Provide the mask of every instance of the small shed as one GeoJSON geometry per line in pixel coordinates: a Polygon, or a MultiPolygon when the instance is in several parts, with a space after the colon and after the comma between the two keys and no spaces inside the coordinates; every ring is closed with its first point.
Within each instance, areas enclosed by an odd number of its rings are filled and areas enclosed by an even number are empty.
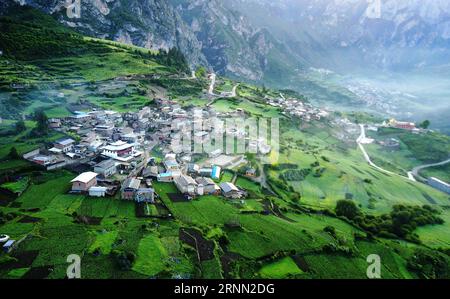
{"type": "Polygon", "coordinates": [[[81,192],[87,192],[89,189],[97,184],[97,179],[98,174],[94,172],[86,172],[81,174],[71,181],[72,185],[72,191],[81,192]]]}
{"type": "Polygon", "coordinates": [[[89,196],[94,197],[104,197],[106,196],[107,188],[105,187],[94,186],[89,189],[89,196]]]}
{"type": "Polygon", "coordinates": [[[256,177],[256,169],[252,168],[248,168],[246,171],[246,176],[249,177],[256,177]]]}
{"type": "Polygon", "coordinates": [[[213,169],[211,168],[201,168],[199,171],[199,175],[205,177],[211,177],[213,172],[213,169]]]}
{"type": "Polygon", "coordinates": [[[231,183],[225,182],[220,184],[220,187],[224,196],[228,198],[238,199],[242,197],[243,197],[243,193],[233,184],[231,183]]]}
{"type": "Polygon", "coordinates": [[[212,179],[219,180],[221,175],[221,167],[217,166],[213,166],[211,176],[212,179]]]}
{"type": "Polygon", "coordinates": [[[134,200],[135,195],[139,188],[140,188],[141,180],[134,178],[128,178],[123,182],[122,189],[122,196],[121,194],[122,199],[127,200],[134,200]]]}
{"type": "Polygon", "coordinates": [[[150,188],[139,188],[136,193],[135,197],[135,201],[138,202],[144,202],[153,203],[154,201],[154,189],[150,188]]]}
{"type": "Polygon", "coordinates": [[[6,253],[10,253],[13,249],[16,242],[15,240],[8,240],[2,247],[4,252],[6,253]]]}

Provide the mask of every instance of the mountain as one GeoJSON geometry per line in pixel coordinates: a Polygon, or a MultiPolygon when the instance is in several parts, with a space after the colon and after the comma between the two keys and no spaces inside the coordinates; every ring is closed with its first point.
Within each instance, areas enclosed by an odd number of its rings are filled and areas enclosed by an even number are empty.
{"type": "MultiPolygon", "coordinates": [[[[281,73],[291,73],[291,65],[301,64],[301,58],[296,53],[291,51],[271,35],[270,31],[252,26],[246,17],[228,8],[223,1],[213,0],[209,1],[203,0],[188,1],[184,0],[146,0],[142,1],[132,0],[89,0],[81,2],[81,13],[79,18],[70,18],[65,7],[65,1],[57,0],[46,1],[40,0],[22,0],[17,2],[37,8],[55,17],[58,21],[83,34],[104,39],[108,39],[151,49],[168,49],[176,46],[185,54],[192,68],[202,65],[209,67],[219,74],[228,75],[255,81],[277,79],[281,73]]],[[[8,0],[4,3],[12,3],[14,0],[8,0]]]]}
{"type": "Polygon", "coordinates": [[[75,30],[85,35],[112,40],[156,50],[161,48],[168,50],[173,47],[177,47],[183,51],[191,65],[208,65],[207,61],[204,55],[199,50],[201,46],[193,33],[167,1],[161,0],[91,0],[81,1],[81,12],[79,18],[69,18],[64,0],[23,0],[17,1],[7,0],[3,3],[18,2],[23,5],[28,5],[41,10],[55,17],[58,21],[75,30]]]}
{"type": "MultiPolygon", "coordinates": [[[[61,22],[86,35],[109,39],[152,49],[179,47],[187,57],[192,67],[200,65],[207,66],[222,74],[255,81],[263,80],[277,84],[285,83],[293,74],[311,67],[346,72],[353,70],[375,70],[402,71],[440,66],[447,73],[450,65],[450,2],[443,0],[387,0],[383,2],[362,0],[226,0],[91,0],[81,1],[81,18],[68,18],[63,0],[15,0],[23,4],[27,4],[51,14],[61,22]]],[[[1,3],[14,2],[6,0],[1,3]]]]}
{"type": "Polygon", "coordinates": [[[301,56],[289,50],[285,45],[281,43],[266,29],[254,27],[247,18],[237,11],[229,8],[225,1],[215,0],[170,0],[172,4],[197,37],[202,46],[202,52],[216,72],[231,76],[236,76],[256,81],[263,80],[271,81],[280,76],[283,72],[289,73],[297,66],[302,64],[301,56]]]}
{"type": "Polygon", "coordinates": [[[278,1],[260,0],[235,0],[226,2],[232,8],[238,10],[249,18],[255,26],[264,27],[292,49],[297,51],[315,67],[325,67],[337,70],[360,69],[369,68],[396,71],[425,68],[444,64],[449,66],[450,42],[450,2],[443,0],[388,0],[384,1],[350,0],[282,0],[278,1]],[[321,58],[316,61],[317,53],[321,58]]]}
{"type": "Polygon", "coordinates": [[[432,127],[448,130],[450,124],[442,111],[446,111],[448,95],[446,87],[450,70],[450,2],[442,0],[387,0],[383,1],[351,0],[226,0],[81,0],[81,18],[69,18],[63,0],[7,0],[0,3],[0,8],[15,2],[30,5],[41,10],[72,29],[85,35],[118,41],[151,49],[179,48],[186,57],[191,70],[203,65],[221,75],[241,80],[255,82],[271,87],[295,90],[309,97],[312,101],[341,108],[370,110],[417,122],[425,117],[440,119],[432,127]]]}

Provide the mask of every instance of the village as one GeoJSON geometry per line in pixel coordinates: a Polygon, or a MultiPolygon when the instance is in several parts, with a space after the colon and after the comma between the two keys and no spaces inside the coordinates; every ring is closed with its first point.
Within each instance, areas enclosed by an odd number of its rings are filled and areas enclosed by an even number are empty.
{"type": "MultiPolygon", "coordinates": [[[[203,195],[214,195],[232,199],[246,198],[247,192],[231,182],[220,182],[223,170],[244,167],[248,163],[244,154],[224,153],[222,148],[213,148],[208,152],[192,153],[190,138],[188,146],[182,144],[180,137],[190,135],[193,127],[201,117],[206,122],[211,122],[218,117],[243,117],[243,112],[221,114],[217,113],[211,108],[204,110],[196,108],[183,109],[173,101],[158,99],[154,107],[146,107],[135,113],[122,113],[106,110],[94,110],[87,112],[76,112],[72,117],[48,119],[49,128],[73,137],[65,137],[44,148],[39,148],[25,154],[23,158],[41,166],[48,171],[63,168],[79,173],[72,181],[71,194],[85,194],[91,197],[114,197],[119,191],[121,200],[134,201],[138,203],[154,203],[158,197],[153,186],[153,182],[173,183],[187,201],[203,195]],[[195,163],[194,158],[200,162],[195,163]]],[[[264,154],[268,154],[272,148],[260,139],[250,140],[245,129],[230,128],[219,132],[230,134],[234,137],[246,138],[250,147],[254,147],[264,154]]],[[[211,128],[194,132],[192,139],[193,144],[210,144],[213,133],[211,128]]],[[[256,170],[249,166],[246,172],[249,177],[255,177],[256,170]]]]}
{"type": "MultiPolygon", "coordinates": [[[[39,165],[48,171],[63,168],[69,169],[80,174],[72,180],[71,194],[86,194],[92,197],[114,196],[119,192],[122,200],[132,200],[138,203],[154,203],[158,197],[153,186],[153,182],[166,183],[173,183],[187,201],[205,195],[223,196],[230,199],[241,199],[247,197],[247,192],[232,182],[220,182],[223,171],[241,168],[245,169],[245,176],[254,180],[257,171],[245,157],[245,152],[257,153],[261,155],[269,155],[272,149],[265,138],[254,136],[244,127],[237,125],[225,127],[220,120],[233,119],[244,119],[248,114],[241,109],[225,113],[218,112],[207,104],[205,108],[193,107],[183,107],[173,100],[157,98],[151,106],[147,106],[136,112],[120,113],[116,111],[98,109],[93,107],[91,111],[73,111],[73,115],[63,118],[52,118],[48,120],[49,129],[63,133],[67,136],[47,146],[36,149],[23,155],[24,159],[39,165]],[[236,153],[234,146],[225,150],[223,145],[208,146],[217,134],[226,135],[244,142],[245,151],[236,153]],[[192,146],[200,146],[202,151],[193,153],[192,146]]],[[[316,108],[310,104],[294,98],[285,98],[281,93],[279,98],[269,99],[267,103],[274,107],[279,107],[285,116],[299,118],[307,122],[330,116],[328,111],[316,108]]],[[[221,96],[236,97],[237,84],[230,93],[218,95],[210,92],[207,96],[214,99],[221,96]]],[[[214,76],[212,76],[210,89],[214,88],[214,76]]]]}
{"type": "Polygon", "coordinates": [[[283,110],[282,114],[291,117],[296,117],[306,122],[313,120],[320,120],[323,118],[327,118],[330,114],[327,110],[318,108],[309,103],[293,98],[287,98],[282,94],[280,92],[280,97],[273,99],[269,99],[268,104],[274,107],[278,107],[283,110]]]}

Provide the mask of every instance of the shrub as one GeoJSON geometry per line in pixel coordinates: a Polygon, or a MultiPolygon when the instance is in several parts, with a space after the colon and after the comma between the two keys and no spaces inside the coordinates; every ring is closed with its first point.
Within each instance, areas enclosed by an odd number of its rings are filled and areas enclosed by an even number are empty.
{"type": "Polygon", "coordinates": [[[335,227],[331,226],[327,226],[322,230],[325,232],[329,233],[331,236],[336,237],[336,232],[335,227]]]}
{"type": "Polygon", "coordinates": [[[337,216],[343,216],[351,220],[356,219],[354,218],[360,214],[360,213],[358,208],[353,201],[349,200],[341,200],[337,202],[335,210],[337,216]]]}

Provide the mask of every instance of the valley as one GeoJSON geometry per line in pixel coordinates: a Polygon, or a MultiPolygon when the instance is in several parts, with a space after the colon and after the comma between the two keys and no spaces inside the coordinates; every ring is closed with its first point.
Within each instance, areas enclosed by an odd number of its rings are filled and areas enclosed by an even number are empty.
{"type": "MultiPolygon", "coordinates": [[[[376,113],[357,108],[359,104],[342,109],[335,103],[317,101],[315,92],[302,93],[300,89],[274,88],[199,69],[192,75],[189,59],[175,49],[168,51],[143,48],[82,35],[60,24],[50,16],[31,8],[18,8],[11,15],[0,17],[0,131],[0,235],[7,235],[16,244],[0,254],[0,279],[34,278],[63,279],[67,276],[67,255],[76,254],[82,258],[81,273],[83,279],[141,279],[156,278],[179,279],[324,279],[367,279],[367,255],[378,254],[383,262],[381,271],[382,279],[449,278],[450,268],[450,196],[427,181],[431,176],[448,182],[448,164],[437,165],[450,157],[450,138],[436,130],[409,123],[394,120],[386,107],[376,113]],[[205,146],[215,134],[233,138],[233,146],[192,153],[190,139],[184,144],[182,137],[192,136],[192,145],[200,143],[205,146]],[[247,123],[229,127],[226,120],[266,120],[280,127],[263,138],[253,133],[263,131],[263,122],[253,127],[247,123]],[[77,189],[78,183],[87,184],[94,180],[85,176],[95,176],[96,188],[77,189]],[[190,128],[201,119],[202,129],[191,134],[190,128]],[[246,151],[240,153],[235,141],[244,140],[246,151]],[[113,160],[114,172],[109,175],[107,161],[113,160]],[[419,171],[417,166],[437,164],[419,171]],[[221,132],[220,120],[228,125],[221,132]],[[414,180],[406,176],[411,170],[414,180]]],[[[360,100],[365,96],[350,87],[360,100]]],[[[349,91],[336,87],[343,95],[349,91]]]]}

